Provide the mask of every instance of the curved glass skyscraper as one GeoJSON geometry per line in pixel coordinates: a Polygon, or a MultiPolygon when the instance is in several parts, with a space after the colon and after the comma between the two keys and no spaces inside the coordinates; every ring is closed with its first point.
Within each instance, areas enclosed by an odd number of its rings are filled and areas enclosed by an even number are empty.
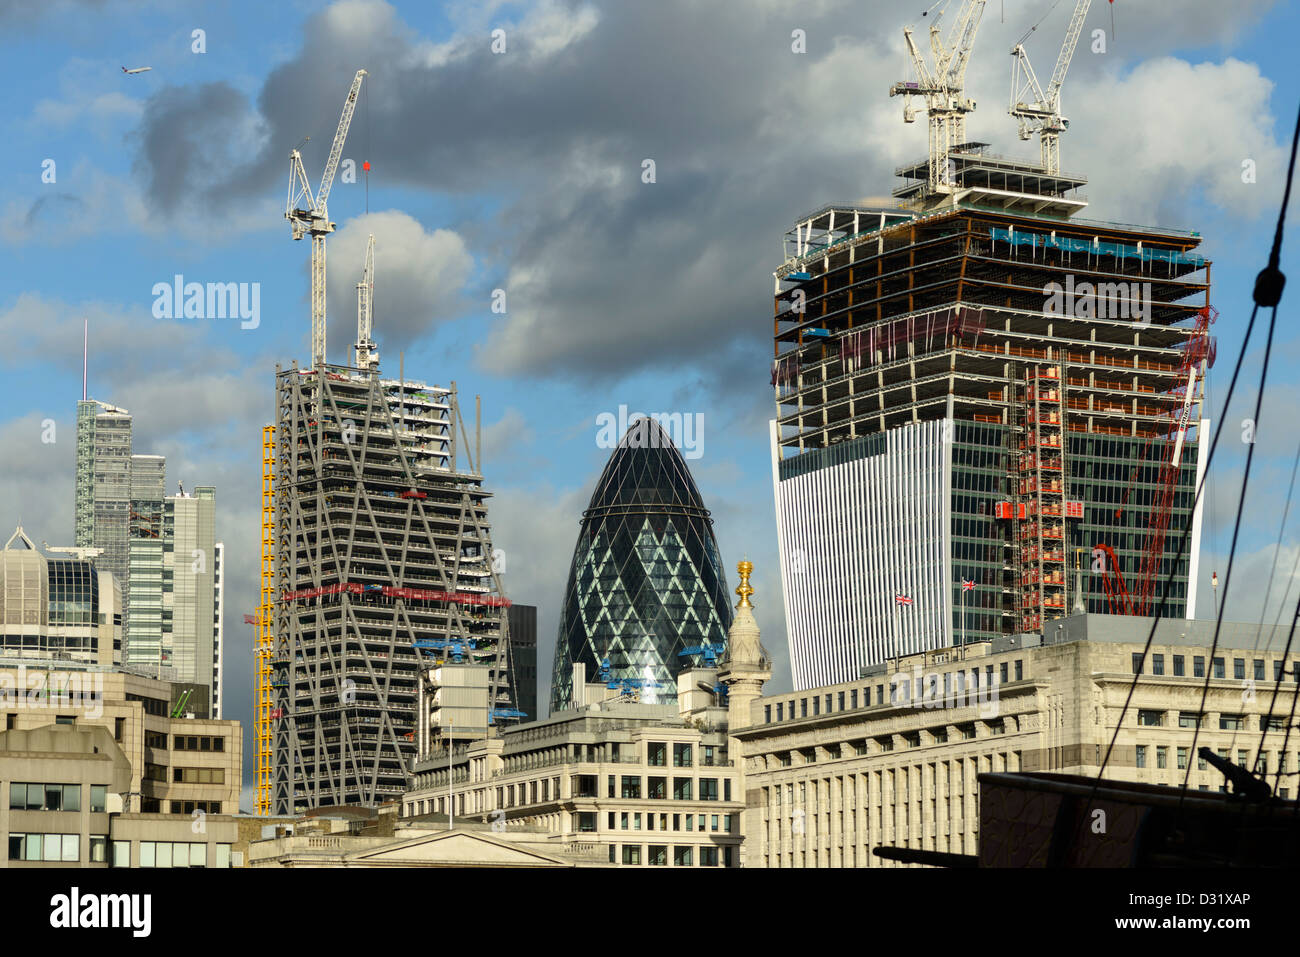
{"type": "Polygon", "coordinates": [[[708,512],[680,452],[656,421],[646,418],[633,423],[606,465],[583,517],[565,593],[554,662],[550,706],[552,713],[571,707],[573,663],[584,662],[589,682],[599,679],[603,659],[610,660],[609,677],[641,690],[642,700],[676,702],[676,674],[693,660],[680,654],[683,650],[712,644],[721,658],[732,616],[726,580],[708,512]]]}

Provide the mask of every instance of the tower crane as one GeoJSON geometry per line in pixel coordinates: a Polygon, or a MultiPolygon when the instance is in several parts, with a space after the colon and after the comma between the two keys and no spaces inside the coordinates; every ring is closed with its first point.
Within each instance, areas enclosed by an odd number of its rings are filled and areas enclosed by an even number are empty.
{"type": "Polygon", "coordinates": [[[300,151],[296,148],[290,152],[290,178],[285,216],[290,223],[293,240],[299,240],[309,234],[311,238],[311,334],[312,368],[322,368],[326,359],[326,250],[325,237],[335,229],[335,224],[329,220],[327,203],[362,83],[367,71],[362,69],[357,71],[348,94],[319,187],[314,196],[307,178],[300,151]]]}
{"type": "Polygon", "coordinates": [[[975,102],[964,96],[964,81],[970,54],[986,0],[965,0],[945,42],[941,37],[939,22],[944,10],[931,23],[929,37],[934,63],[931,67],[917,47],[911,26],[904,28],[904,36],[917,76],[916,82],[900,82],[892,85],[889,94],[904,96],[904,122],[914,122],[916,109],[911,101],[913,96],[924,97],[929,121],[929,161],[928,184],[931,191],[943,191],[953,185],[948,158],[952,147],[965,142],[965,115],[976,108],[975,102]]]}
{"type": "Polygon", "coordinates": [[[1028,33],[1012,48],[1013,64],[1010,114],[1019,120],[1019,137],[1027,141],[1035,131],[1039,134],[1041,163],[1048,174],[1059,174],[1059,137],[1069,127],[1069,120],[1060,114],[1060,91],[1079,39],[1091,0],[1077,0],[1054,70],[1046,92],[1040,86],[1023,45],[1028,33]]]}
{"type": "Polygon", "coordinates": [[[358,369],[367,370],[377,369],[379,362],[378,347],[371,337],[373,317],[374,261],[375,238],[372,233],[368,238],[362,278],[357,284],[357,341],[355,347],[355,365],[358,369]]]}

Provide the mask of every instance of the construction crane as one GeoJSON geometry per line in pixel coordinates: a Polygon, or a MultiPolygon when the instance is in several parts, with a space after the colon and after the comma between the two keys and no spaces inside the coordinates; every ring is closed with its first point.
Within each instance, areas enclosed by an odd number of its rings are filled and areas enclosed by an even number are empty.
{"type": "Polygon", "coordinates": [[[312,240],[311,257],[311,334],[312,368],[322,368],[326,359],[326,236],[335,230],[335,224],[329,220],[327,203],[362,83],[367,71],[363,69],[357,71],[348,94],[319,187],[314,196],[308,181],[300,152],[296,148],[290,152],[290,178],[285,216],[291,225],[292,238],[297,241],[309,234],[312,240]]]}
{"type": "Polygon", "coordinates": [[[1012,49],[1013,63],[1010,112],[1019,121],[1019,137],[1027,141],[1035,131],[1039,134],[1041,163],[1047,174],[1059,174],[1059,137],[1069,127],[1069,120],[1060,114],[1060,91],[1078,42],[1091,0],[1077,0],[1050,82],[1045,93],[1040,86],[1022,43],[1037,27],[1036,23],[1012,49]]]}
{"type": "Polygon", "coordinates": [[[721,643],[714,644],[706,641],[699,645],[686,647],[678,653],[679,657],[692,657],[697,655],[701,656],[705,667],[716,667],[718,661],[719,653],[725,649],[721,643]]]}
{"type": "Polygon", "coordinates": [[[904,28],[904,36],[917,76],[916,82],[897,82],[889,89],[890,96],[904,95],[904,122],[914,122],[916,110],[912,103],[912,96],[924,97],[929,121],[929,161],[928,184],[932,192],[944,191],[954,186],[949,168],[949,155],[952,147],[966,142],[965,114],[975,109],[976,103],[964,96],[964,81],[970,54],[986,0],[965,0],[945,42],[941,38],[939,23],[944,10],[931,22],[929,36],[934,65],[929,66],[914,40],[911,26],[904,28]]]}
{"type": "Polygon", "coordinates": [[[1199,410],[1193,415],[1193,404],[1203,400],[1203,386],[1208,369],[1214,365],[1217,351],[1210,329],[1219,315],[1214,307],[1207,305],[1198,311],[1195,325],[1182,346],[1179,376],[1182,383],[1169,394],[1182,400],[1170,409],[1168,425],[1152,434],[1131,471],[1128,484],[1115,511],[1115,525],[1122,526],[1123,514],[1144,465],[1155,469],[1155,478],[1147,537],[1143,545],[1143,558],[1130,590],[1126,589],[1118,558],[1108,545],[1099,543],[1095,546],[1105,552],[1108,567],[1103,568],[1103,587],[1113,614],[1147,616],[1154,613],[1158,601],[1157,588],[1161,575],[1165,541],[1178,488],[1182,455],[1188,431],[1200,417],[1199,410]],[[1158,449],[1154,442],[1157,438],[1162,440],[1158,449]]]}
{"type": "Polygon", "coordinates": [[[374,260],[375,236],[371,234],[368,239],[361,282],[357,282],[357,341],[355,347],[355,368],[371,371],[376,370],[379,364],[378,347],[371,337],[373,316],[374,260]]]}

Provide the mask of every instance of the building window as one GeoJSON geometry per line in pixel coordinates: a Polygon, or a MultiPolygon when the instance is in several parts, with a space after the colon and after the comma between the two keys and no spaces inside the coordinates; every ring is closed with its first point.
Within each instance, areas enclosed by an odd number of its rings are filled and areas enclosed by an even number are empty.
{"type": "Polygon", "coordinates": [[[800,717],[805,719],[808,715],[808,702],[806,698],[800,700],[800,717]]]}
{"type": "Polygon", "coordinates": [[[174,767],[172,779],[174,783],[199,784],[224,784],[224,768],[192,768],[174,767]]]}
{"type": "Polygon", "coordinates": [[[130,842],[125,840],[114,840],[112,843],[112,852],[113,858],[111,867],[130,867],[131,847],[130,842]]]}
{"type": "Polygon", "coordinates": [[[1138,716],[1138,724],[1145,726],[1163,726],[1164,713],[1160,711],[1150,710],[1140,710],[1138,716]]]}
{"type": "Polygon", "coordinates": [[[676,846],[674,849],[674,866],[692,866],[692,847],[688,846],[676,846]]]}
{"type": "Polygon", "coordinates": [[[1139,653],[1134,653],[1130,656],[1132,660],[1131,665],[1133,674],[1138,675],[1143,674],[1143,654],[1139,653]]]}
{"type": "Polygon", "coordinates": [[[611,844],[609,847],[609,863],[616,863],[617,845],[611,844]]]}
{"type": "Polygon", "coordinates": [[[625,865],[639,865],[641,862],[641,845],[624,845],[622,849],[622,863],[625,865]]]}
{"type": "Polygon", "coordinates": [[[673,746],[673,765],[676,767],[690,767],[693,765],[692,754],[692,746],[688,744],[675,743],[673,746]]]}
{"type": "Polygon", "coordinates": [[[765,705],[764,715],[764,719],[765,723],[772,723],[772,705],[765,705]]]}
{"type": "Polygon", "coordinates": [[[648,744],[647,759],[648,766],[666,766],[667,747],[665,742],[651,742],[648,744]]]}
{"type": "Polygon", "coordinates": [[[1205,658],[1202,656],[1193,656],[1193,677],[1205,677],[1205,658]]]}
{"type": "Polygon", "coordinates": [[[813,697],[813,715],[816,716],[820,714],[820,699],[817,697],[813,697]]]}
{"type": "Polygon", "coordinates": [[[622,777],[622,786],[621,797],[625,799],[640,799],[641,795],[641,778],[638,776],[625,776],[622,777]]]}
{"type": "Polygon", "coordinates": [[[668,862],[667,850],[667,846],[659,845],[652,845],[648,847],[647,858],[647,863],[652,866],[667,866],[668,862]]]}
{"type": "Polygon", "coordinates": [[[1177,769],[1184,770],[1187,766],[1187,760],[1189,752],[1187,747],[1178,747],[1176,756],[1177,760],[1177,769]]]}
{"type": "Polygon", "coordinates": [[[816,747],[803,749],[800,751],[804,764],[816,763],[816,747]]]}
{"type": "Polygon", "coordinates": [[[776,719],[778,722],[783,720],[783,703],[778,703],[776,706],[776,719]]]}
{"type": "Polygon", "coordinates": [[[851,709],[858,709],[858,691],[856,688],[851,690],[850,695],[851,709]]]}
{"type": "Polygon", "coordinates": [[[1246,675],[1245,666],[1245,660],[1240,658],[1234,658],[1234,678],[1238,680],[1244,679],[1246,675]]]}
{"type": "Polygon", "coordinates": [[[1245,730],[1244,716],[1238,714],[1220,714],[1219,726],[1221,730],[1245,730]]]}
{"type": "Polygon", "coordinates": [[[1152,674],[1159,676],[1164,675],[1164,654],[1152,654],[1152,674]]]}
{"type": "Polygon", "coordinates": [[[723,800],[729,802],[732,800],[731,789],[732,782],[730,778],[725,778],[723,781],[724,791],[723,800]]]}
{"type": "Polygon", "coordinates": [[[1001,662],[999,668],[999,672],[1000,682],[1004,684],[1008,682],[1009,678],[1009,666],[1007,662],[1001,662]]]}
{"type": "Polygon", "coordinates": [[[1167,769],[1167,754],[1168,748],[1163,746],[1156,747],[1157,767],[1159,769],[1167,769]]]}
{"type": "Polygon", "coordinates": [[[699,800],[704,801],[717,801],[719,798],[718,785],[718,779],[714,778],[699,778],[699,800]]]}
{"type": "Polygon", "coordinates": [[[1225,659],[1222,657],[1215,657],[1212,662],[1213,668],[1213,677],[1221,679],[1225,677],[1225,659]]]}
{"type": "Polygon", "coordinates": [[[675,777],[673,780],[673,799],[679,801],[687,801],[692,800],[692,778],[687,778],[675,777]]]}
{"type": "Polygon", "coordinates": [[[1265,681],[1265,662],[1261,659],[1253,659],[1253,665],[1254,679],[1257,681],[1265,681]]]}
{"type": "Polygon", "coordinates": [[[608,775],[608,792],[607,796],[610,798],[616,797],[616,777],[613,775],[608,775]]]}
{"type": "Polygon", "coordinates": [[[702,748],[702,753],[701,766],[713,766],[717,763],[715,746],[709,745],[705,745],[700,747],[702,748]]]}
{"type": "Polygon", "coordinates": [[[1278,682],[1283,680],[1284,662],[1281,660],[1274,660],[1273,665],[1273,681],[1278,682]]]}
{"type": "Polygon", "coordinates": [[[1023,660],[1015,660],[1014,667],[1015,680],[1019,681],[1023,679],[1023,660]]]}
{"type": "Polygon", "coordinates": [[[1195,728],[1199,726],[1201,717],[1199,713],[1189,712],[1179,712],[1179,728],[1195,728]]]}
{"type": "Polygon", "coordinates": [[[647,783],[647,798],[659,800],[667,799],[667,777],[649,777],[647,783]]]}
{"type": "Polygon", "coordinates": [[[1185,676],[1185,657],[1181,655],[1173,655],[1173,675],[1180,677],[1185,676]]]}
{"type": "Polygon", "coordinates": [[[1146,745],[1136,745],[1135,750],[1135,762],[1137,768],[1146,768],[1146,745]]]}
{"type": "Polygon", "coordinates": [[[846,692],[840,690],[837,701],[839,711],[845,711],[845,704],[846,692]]]}
{"type": "Polygon", "coordinates": [[[700,866],[709,867],[714,867],[718,866],[718,848],[709,846],[700,848],[700,866]]]}

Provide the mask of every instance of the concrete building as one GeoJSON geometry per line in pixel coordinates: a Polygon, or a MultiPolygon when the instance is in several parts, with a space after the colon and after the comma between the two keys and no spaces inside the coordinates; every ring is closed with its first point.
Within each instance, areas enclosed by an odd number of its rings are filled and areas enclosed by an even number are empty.
{"type": "Polygon", "coordinates": [[[744,728],[771,669],[749,604],[751,563],[741,562],[740,604],[735,611],[723,661],[711,667],[694,667],[678,672],[673,705],[644,702],[638,689],[619,682],[588,682],[584,664],[574,664],[571,684],[577,707],[506,730],[499,735],[424,756],[414,767],[416,784],[402,799],[402,817],[415,821],[477,820],[509,834],[517,827],[543,827],[553,847],[593,852],[615,866],[739,867],[744,784],[733,758],[732,725],[744,728]]]}
{"type": "Polygon", "coordinates": [[[40,662],[0,658],[0,731],[42,729],[50,724],[106,728],[128,762],[130,774],[126,811],[149,814],[164,813],[190,815],[197,809],[207,814],[232,814],[238,811],[243,730],[239,722],[171,716],[186,685],[131,672],[72,662],[40,662]]]}
{"type": "Polygon", "coordinates": [[[164,517],[165,479],[165,460],[163,456],[133,454],[130,459],[129,565],[124,607],[126,630],[124,664],[172,668],[172,652],[166,637],[171,623],[164,609],[164,597],[167,585],[164,558],[168,546],[164,517]]]}
{"type": "Polygon", "coordinates": [[[1192,738],[1200,726],[1196,742],[1243,766],[1280,774],[1279,796],[1295,795],[1294,774],[1300,767],[1300,741],[1286,742],[1285,727],[1300,670],[1300,655],[1281,658],[1286,636],[1254,625],[1225,623],[1216,654],[1209,654],[1215,622],[1163,619],[1146,662],[1140,661],[1151,619],[1083,614],[1053,623],[1043,636],[1012,636],[910,655],[870,669],[855,681],[756,699],[751,706],[751,727],[733,731],[746,785],[745,867],[896,867],[870,854],[881,845],[966,854],[978,851],[978,773],[1048,771],[1096,777],[1117,724],[1120,730],[1104,776],[1149,785],[1180,786],[1190,767],[1190,788],[1224,791],[1224,776],[1194,755],[1192,738]],[[1121,726],[1118,718],[1136,677],[1136,687],[1121,726]],[[1207,672],[1211,675],[1205,708],[1199,706],[1207,672]]]}
{"type": "Polygon", "coordinates": [[[163,522],[165,549],[162,559],[166,586],[163,605],[165,613],[162,636],[165,660],[175,671],[178,680],[206,684],[211,690],[212,716],[220,717],[221,683],[218,671],[221,657],[220,638],[219,599],[222,552],[216,541],[216,490],[210,486],[197,486],[190,495],[181,488],[179,494],[165,498],[163,522]]]}
{"type": "Polygon", "coordinates": [[[99,567],[99,549],[50,548],[51,553],[72,555],[68,558],[47,558],[19,526],[0,552],[0,656],[41,661],[59,659],[111,666],[121,661],[123,634],[121,589],[111,573],[99,567]]]}
{"type": "Polygon", "coordinates": [[[487,490],[477,466],[477,450],[466,450],[456,437],[463,428],[456,391],[409,380],[381,378],[376,364],[365,369],[331,365],[313,369],[277,369],[277,418],[264,467],[264,504],[274,516],[265,526],[263,594],[270,597],[269,660],[273,687],[264,732],[274,751],[268,797],[276,813],[296,813],[317,807],[379,804],[398,798],[407,786],[409,765],[417,753],[416,732],[431,716],[420,702],[437,702],[443,664],[474,663],[487,670],[488,702],[484,723],[511,720],[507,601],[493,566],[487,490]]]}
{"type": "Polygon", "coordinates": [[[7,852],[0,866],[15,868],[48,867],[230,867],[237,828],[232,816],[215,813],[127,813],[123,811],[131,797],[132,766],[107,727],[74,723],[0,732],[0,793],[8,796],[0,806],[0,830],[7,852]]]}
{"type": "Polygon", "coordinates": [[[75,545],[102,549],[99,568],[112,574],[119,584],[125,597],[129,587],[129,558],[131,479],[132,419],[129,411],[96,400],[82,399],[77,405],[77,450],[75,496],[75,545]]]}
{"type": "Polygon", "coordinates": [[[1164,615],[1182,617],[1194,611],[1200,524],[1191,507],[1202,430],[1199,383],[1214,357],[1208,261],[1194,251],[1201,243],[1199,232],[1074,220],[1086,179],[992,155],[982,143],[962,143],[946,157],[947,181],[936,193],[924,161],[899,168],[898,206],[830,205],[802,216],[786,236],[786,256],[775,272],[773,385],[778,413],[771,430],[773,480],[794,685],[799,690],[854,679],[860,668],[895,656],[1026,632],[1038,632],[1079,603],[1089,612],[1129,613],[1112,604],[1103,579],[1124,576],[1138,616],[1154,614],[1165,577],[1172,575],[1164,615]],[[1181,532],[1191,527],[1190,549],[1175,563],[1181,532]],[[1089,574],[1076,581],[1071,571],[1079,553],[1089,574]],[[1105,547],[1107,565],[1098,565],[1094,550],[1105,547]]]}

